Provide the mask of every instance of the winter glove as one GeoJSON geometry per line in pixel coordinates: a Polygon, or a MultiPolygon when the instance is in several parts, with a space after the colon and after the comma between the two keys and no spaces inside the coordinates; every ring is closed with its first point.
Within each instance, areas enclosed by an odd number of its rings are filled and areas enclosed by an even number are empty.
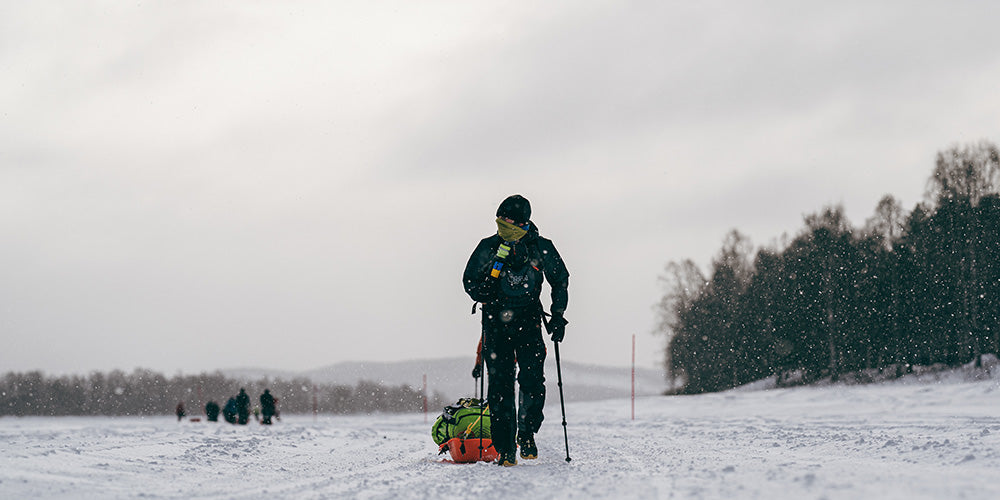
{"type": "Polygon", "coordinates": [[[482,375],[482,368],[481,364],[476,364],[472,372],[472,375],[474,379],[479,379],[482,375]]]}
{"type": "Polygon", "coordinates": [[[551,319],[546,324],[546,329],[551,336],[552,341],[558,343],[563,340],[565,333],[565,327],[568,322],[563,316],[562,313],[553,313],[551,319]]]}

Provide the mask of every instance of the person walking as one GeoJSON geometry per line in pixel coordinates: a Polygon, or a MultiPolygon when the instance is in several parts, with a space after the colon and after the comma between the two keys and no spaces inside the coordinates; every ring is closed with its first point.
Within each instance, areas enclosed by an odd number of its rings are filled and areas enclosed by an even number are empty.
{"type": "Polygon", "coordinates": [[[541,331],[543,308],[540,299],[543,281],[547,281],[551,289],[551,318],[546,326],[554,342],[562,342],[565,333],[569,272],[551,240],[541,236],[537,227],[531,220],[530,202],[521,195],[511,195],[500,204],[496,213],[497,233],[481,240],[470,257],[463,275],[464,290],[474,301],[481,303],[484,348],[488,377],[488,402],[491,414],[491,433],[494,446],[499,455],[498,464],[506,466],[516,465],[518,448],[523,459],[537,458],[537,447],[534,440],[544,418],[543,409],[545,400],[544,365],[546,350],[541,331]],[[515,375],[520,391],[521,407],[518,415],[514,389],[515,375]]]}
{"type": "Polygon", "coordinates": [[[236,396],[237,416],[237,423],[240,425],[245,425],[248,423],[250,414],[250,399],[244,388],[241,388],[238,395],[236,396]]]}
{"type": "Polygon", "coordinates": [[[229,423],[233,424],[237,423],[237,417],[238,411],[236,399],[235,397],[230,397],[224,407],[222,411],[224,420],[229,423]]]}
{"type": "Polygon", "coordinates": [[[272,418],[275,413],[275,397],[270,393],[269,389],[265,389],[259,398],[261,410],[262,418],[261,424],[266,425],[272,425],[272,418]]]}
{"type": "Polygon", "coordinates": [[[205,409],[207,421],[213,422],[217,422],[220,411],[220,407],[218,403],[210,400],[206,404],[205,409]]]}

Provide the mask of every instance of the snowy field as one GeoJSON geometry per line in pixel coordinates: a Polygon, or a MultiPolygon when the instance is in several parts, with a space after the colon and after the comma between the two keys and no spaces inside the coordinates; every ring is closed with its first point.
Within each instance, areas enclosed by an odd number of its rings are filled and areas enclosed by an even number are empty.
{"type": "Polygon", "coordinates": [[[628,400],[568,404],[571,463],[566,463],[557,401],[550,400],[546,424],[537,438],[541,457],[508,469],[489,464],[455,465],[440,463],[423,414],[370,417],[287,416],[273,427],[182,422],[170,417],[140,418],[0,418],[0,499],[53,498],[291,498],[435,498],[571,498],[838,499],[977,499],[1000,498],[1000,380],[744,391],[689,397],[648,397],[637,400],[635,421],[630,420],[628,400]]]}

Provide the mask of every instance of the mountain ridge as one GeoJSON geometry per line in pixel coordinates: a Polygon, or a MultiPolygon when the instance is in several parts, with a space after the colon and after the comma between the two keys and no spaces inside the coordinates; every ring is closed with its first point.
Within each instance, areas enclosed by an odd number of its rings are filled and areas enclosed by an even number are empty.
{"type": "MultiPolygon", "coordinates": [[[[423,378],[426,374],[428,394],[439,393],[447,400],[477,395],[479,387],[471,375],[475,360],[470,357],[445,357],[441,358],[385,362],[371,361],[347,361],[304,371],[276,370],[246,367],[221,370],[223,374],[235,378],[256,379],[265,377],[287,379],[303,377],[320,384],[355,385],[359,382],[366,381],[392,386],[405,385],[418,389],[423,388],[423,378]]],[[[586,401],[628,397],[631,393],[631,368],[590,364],[562,360],[561,368],[566,401],[586,401]]],[[[661,395],[669,388],[663,370],[637,367],[635,374],[636,396],[661,395]]],[[[549,395],[557,394],[555,357],[549,355],[545,364],[546,384],[549,395]]]]}

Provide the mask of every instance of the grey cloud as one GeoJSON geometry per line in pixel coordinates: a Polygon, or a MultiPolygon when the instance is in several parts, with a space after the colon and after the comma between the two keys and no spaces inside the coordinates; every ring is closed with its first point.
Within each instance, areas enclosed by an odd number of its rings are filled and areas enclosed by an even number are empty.
{"type": "Polygon", "coordinates": [[[809,10],[795,2],[729,5],[718,9],[661,5],[650,8],[594,8],[563,17],[530,18],[524,30],[486,49],[475,47],[440,72],[449,79],[426,98],[434,101],[433,115],[419,114],[405,130],[396,164],[412,164],[434,172],[460,167],[482,172],[498,169],[534,168],[529,159],[544,153],[556,159],[560,150],[652,130],[672,130],[741,124],[744,129],[757,129],[773,123],[790,122],[836,99],[854,108],[877,108],[891,102],[902,108],[957,90],[955,78],[966,67],[995,63],[1000,58],[990,39],[990,10],[941,5],[879,4],[809,10]]]}
{"type": "Polygon", "coordinates": [[[539,226],[556,241],[574,276],[570,305],[578,359],[604,363],[619,331],[648,332],[657,273],[667,261],[691,258],[704,263],[715,253],[728,229],[739,228],[760,244],[800,227],[802,214],[842,201],[854,223],[861,223],[884,193],[896,194],[909,206],[920,194],[935,151],[954,141],[996,137],[998,57],[990,28],[996,7],[981,3],[618,3],[573,1],[520,8],[440,5],[390,9],[365,3],[305,4],[303,12],[263,3],[247,9],[200,2],[87,14],[94,25],[61,29],[63,13],[19,3],[16,17],[37,16],[44,22],[16,26],[0,15],[0,64],[13,65],[23,88],[0,96],[0,276],[1,335],[18,337],[0,365],[52,367],[79,353],[78,366],[108,367],[132,360],[158,368],[218,369],[222,350],[251,365],[274,362],[275,368],[312,367],[339,360],[435,356],[446,345],[452,354],[471,353],[478,329],[458,277],[475,242],[493,230],[492,215],[502,197],[518,191],[532,199],[539,226]],[[74,80],[57,81],[47,76],[73,58],[65,68],[74,80]],[[80,43],[93,31],[99,47],[80,43]],[[149,357],[146,343],[164,355],[149,357]]]}

